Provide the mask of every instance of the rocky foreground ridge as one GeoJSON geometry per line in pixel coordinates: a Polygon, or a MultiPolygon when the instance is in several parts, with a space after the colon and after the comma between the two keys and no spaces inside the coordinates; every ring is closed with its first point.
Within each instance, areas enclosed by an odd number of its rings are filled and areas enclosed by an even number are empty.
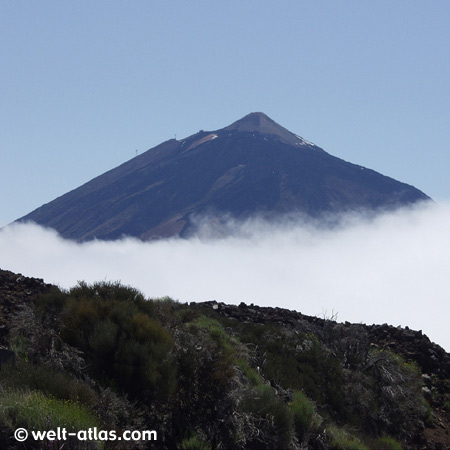
{"type": "Polygon", "coordinates": [[[128,447],[111,442],[61,442],[48,448],[63,448],[260,449],[418,449],[437,450],[450,448],[450,355],[421,332],[393,326],[340,323],[284,309],[210,302],[183,304],[167,299],[147,300],[135,289],[117,284],[100,283],[90,286],[83,283],[65,292],[40,280],[0,269],[0,351],[14,352],[14,358],[3,362],[0,371],[0,448],[44,448],[29,440],[19,445],[12,437],[14,429],[20,426],[31,428],[45,425],[34,422],[29,413],[34,408],[49,408],[43,412],[48,427],[64,426],[76,428],[87,424],[105,429],[153,429],[158,431],[158,442],[137,442],[128,447]],[[61,413],[61,404],[69,413],[74,408],[83,412],[83,425],[73,415],[61,413]],[[40,395],[36,404],[31,401],[40,395]]]}

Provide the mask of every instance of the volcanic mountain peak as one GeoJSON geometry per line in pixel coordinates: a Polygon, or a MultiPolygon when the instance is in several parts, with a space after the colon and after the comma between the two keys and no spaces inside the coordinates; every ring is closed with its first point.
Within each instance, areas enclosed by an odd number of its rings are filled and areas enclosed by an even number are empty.
{"type": "Polygon", "coordinates": [[[194,217],[229,215],[238,218],[246,218],[256,214],[271,218],[287,213],[299,213],[317,217],[326,214],[365,209],[376,211],[394,208],[430,198],[415,188],[370,170],[361,170],[361,166],[349,163],[333,156],[282,127],[261,112],[250,114],[224,128],[214,131],[201,131],[181,141],[169,140],[41,207],[19,220],[30,221],[55,229],[65,238],[80,240],[101,239],[114,240],[126,235],[137,237],[143,240],[173,236],[186,236],[195,231],[194,217]]]}
{"type": "Polygon", "coordinates": [[[278,137],[280,141],[289,144],[300,145],[304,144],[309,145],[314,145],[291,132],[277,123],[265,114],[262,112],[254,112],[247,115],[241,119],[224,128],[225,131],[230,130],[249,132],[257,132],[261,134],[272,135],[278,137]]]}

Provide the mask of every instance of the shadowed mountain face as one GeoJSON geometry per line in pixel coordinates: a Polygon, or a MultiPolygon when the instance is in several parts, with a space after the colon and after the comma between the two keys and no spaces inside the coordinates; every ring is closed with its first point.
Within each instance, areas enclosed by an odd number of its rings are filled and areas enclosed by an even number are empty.
{"type": "Polygon", "coordinates": [[[240,219],[259,213],[269,217],[284,213],[299,212],[316,217],[329,212],[344,212],[363,208],[373,210],[399,207],[430,198],[416,188],[357,165],[352,164],[330,155],[320,148],[287,130],[262,113],[252,113],[227,127],[213,132],[201,131],[185,139],[168,141],[103,174],[80,187],[42,206],[19,220],[30,221],[53,228],[66,238],[82,241],[96,238],[111,240],[127,235],[145,240],[178,235],[185,236],[192,230],[191,217],[206,214],[210,215],[227,213],[240,219]]]}

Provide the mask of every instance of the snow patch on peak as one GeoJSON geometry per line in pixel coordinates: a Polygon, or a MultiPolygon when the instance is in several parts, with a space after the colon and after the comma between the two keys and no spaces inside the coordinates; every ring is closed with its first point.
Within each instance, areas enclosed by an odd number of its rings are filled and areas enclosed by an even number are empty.
{"type": "Polygon", "coordinates": [[[298,145],[302,145],[315,146],[314,144],[309,141],[306,140],[300,136],[295,134],[295,135],[298,139],[300,142],[296,144],[298,145]]]}
{"type": "Polygon", "coordinates": [[[194,142],[184,151],[186,151],[190,150],[194,148],[211,140],[218,138],[218,135],[214,133],[211,133],[194,142]]]}
{"type": "Polygon", "coordinates": [[[291,132],[274,121],[264,113],[260,112],[255,112],[247,115],[241,119],[224,128],[219,131],[237,131],[254,133],[258,133],[264,136],[265,138],[271,136],[286,144],[296,146],[307,146],[314,150],[319,149],[314,144],[304,139],[300,136],[291,132]]]}

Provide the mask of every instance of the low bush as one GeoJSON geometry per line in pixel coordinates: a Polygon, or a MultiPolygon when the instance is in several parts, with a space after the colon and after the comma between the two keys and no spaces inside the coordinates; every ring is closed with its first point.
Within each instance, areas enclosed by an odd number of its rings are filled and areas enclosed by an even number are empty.
{"type": "Polygon", "coordinates": [[[106,300],[113,300],[130,303],[137,302],[145,302],[145,299],[142,293],[137,289],[130,286],[126,286],[119,282],[96,282],[91,285],[85,282],[79,281],[77,286],[70,289],[69,296],[76,299],[87,298],[100,298],[106,300]]]}
{"type": "Polygon", "coordinates": [[[364,444],[357,437],[343,429],[338,427],[334,425],[330,425],[327,429],[327,434],[329,442],[330,449],[335,450],[369,450],[369,448],[364,444]]]}
{"type": "Polygon", "coordinates": [[[295,430],[300,441],[302,441],[307,435],[309,433],[317,430],[321,422],[321,418],[316,412],[314,405],[301,391],[294,391],[293,400],[289,403],[293,416],[295,430]]]}
{"type": "Polygon", "coordinates": [[[9,389],[26,389],[32,391],[40,391],[45,395],[53,397],[57,399],[83,403],[93,409],[97,402],[97,395],[89,385],[66,372],[61,372],[43,364],[36,364],[28,363],[21,359],[17,359],[14,365],[8,364],[2,367],[0,371],[0,382],[3,387],[9,389]]]}
{"type": "Polygon", "coordinates": [[[248,362],[242,359],[238,359],[240,360],[237,360],[237,365],[241,370],[243,374],[247,379],[250,383],[251,386],[261,387],[264,383],[263,379],[258,371],[253,368],[249,366],[248,362]]]}
{"type": "Polygon", "coordinates": [[[444,403],[444,408],[445,410],[450,412],[450,400],[446,400],[444,403]]]}
{"type": "Polygon", "coordinates": [[[212,448],[211,444],[200,438],[197,434],[193,434],[193,435],[187,438],[183,439],[183,440],[180,445],[180,449],[183,450],[211,450],[212,448]]]}
{"type": "Polygon", "coordinates": [[[175,367],[172,363],[171,350],[173,346],[173,339],[168,329],[163,326],[155,315],[155,305],[148,301],[135,289],[115,283],[97,283],[91,286],[81,283],[69,291],[69,298],[66,304],[63,320],[62,336],[65,341],[83,351],[91,368],[91,373],[105,383],[128,392],[133,398],[140,397],[166,399],[172,395],[176,386],[176,376],[175,367]]]}
{"type": "Polygon", "coordinates": [[[46,293],[39,296],[35,303],[36,307],[36,312],[39,314],[43,314],[56,313],[62,310],[68,298],[68,294],[64,291],[55,286],[53,286],[50,291],[46,293]]]}
{"type": "Polygon", "coordinates": [[[229,381],[234,375],[234,366],[237,362],[236,346],[239,344],[237,340],[229,336],[220,322],[214,319],[202,315],[187,325],[187,330],[192,333],[197,334],[203,332],[204,336],[215,349],[213,350],[216,357],[214,361],[214,368],[211,374],[214,381],[225,388],[229,381]],[[208,335],[205,336],[205,330],[208,335]]]}
{"type": "Polygon", "coordinates": [[[271,434],[276,436],[276,448],[290,448],[291,443],[294,435],[294,421],[293,414],[290,409],[283,400],[276,396],[276,395],[270,386],[266,385],[249,390],[244,393],[240,406],[241,411],[245,413],[249,413],[257,419],[261,419],[268,422],[264,428],[267,434],[271,434]],[[273,427],[272,434],[269,430],[273,427]]]}
{"type": "Polygon", "coordinates": [[[286,389],[301,390],[320,405],[328,405],[340,416],[344,415],[345,404],[343,370],[343,363],[339,356],[331,351],[320,341],[318,336],[312,332],[306,333],[297,333],[273,323],[257,324],[249,324],[245,323],[236,327],[238,331],[241,342],[253,345],[257,350],[261,372],[264,378],[286,389]]]}
{"type": "Polygon", "coordinates": [[[429,427],[433,426],[435,421],[435,417],[433,411],[429,402],[425,399],[423,399],[424,407],[425,408],[424,419],[425,425],[429,427]]]}
{"type": "Polygon", "coordinates": [[[19,427],[23,427],[30,430],[52,430],[58,427],[64,427],[69,431],[87,430],[88,428],[99,427],[99,422],[96,416],[86,407],[77,402],[61,400],[45,395],[40,391],[16,390],[0,391],[0,420],[3,425],[11,429],[19,427]]]}

